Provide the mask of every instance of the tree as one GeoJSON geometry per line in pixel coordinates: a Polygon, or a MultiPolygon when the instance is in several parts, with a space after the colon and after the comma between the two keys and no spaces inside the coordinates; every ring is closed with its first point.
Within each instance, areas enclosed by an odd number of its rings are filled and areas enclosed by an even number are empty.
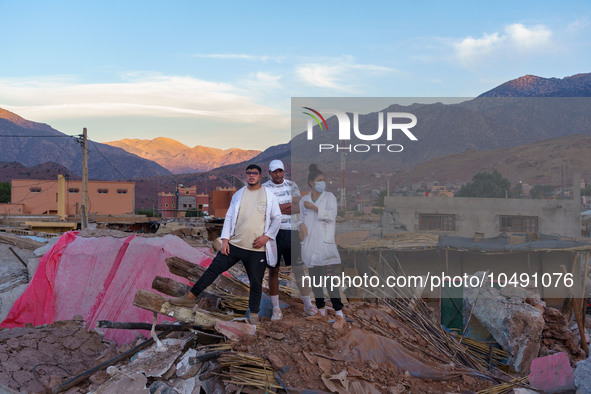
{"type": "Polygon", "coordinates": [[[521,183],[517,183],[511,190],[510,197],[513,198],[520,199],[523,197],[523,193],[524,191],[523,186],[521,183]]]}
{"type": "Polygon", "coordinates": [[[530,191],[530,195],[532,199],[546,199],[553,195],[554,190],[554,186],[550,185],[534,185],[534,186],[530,191]]]}
{"type": "Polygon", "coordinates": [[[590,186],[586,186],[581,192],[581,195],[586,196],[591,196],[591,185],[588,185],[590,186]]]}
{"type": "Polygon", "coordinates": [[[494,170],[490,173],[485,171],[481,171],[474,175],[471,182],[461,187],[459,191],[454,195],[457,197],[478,197],[501,198],[508,197],[510,192],[510,181],[506,178],[504,178],[502,174],[496,170],[494,170]]]}
{"type": "Polygon", "coordinates": [[[0,182],[0,203],[9,203],[11,200],[11,190],[10,183],[6,182],[0,182]]]}

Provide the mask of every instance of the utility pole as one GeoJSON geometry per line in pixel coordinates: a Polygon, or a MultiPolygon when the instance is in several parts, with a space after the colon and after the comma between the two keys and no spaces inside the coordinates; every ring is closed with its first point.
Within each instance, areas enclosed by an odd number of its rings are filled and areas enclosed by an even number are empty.
{"type": "Polygon", "coordinates": [[[82,175],[82,193],[81,216],[81,228],[85,230],[88,226],[87,215],[87,204],[88,182],[88,175],[87,134],[87,129],[83,127],[83,133],[81,136],[82,138],[78,140],[82,145],[83,152],[82,175]]]}

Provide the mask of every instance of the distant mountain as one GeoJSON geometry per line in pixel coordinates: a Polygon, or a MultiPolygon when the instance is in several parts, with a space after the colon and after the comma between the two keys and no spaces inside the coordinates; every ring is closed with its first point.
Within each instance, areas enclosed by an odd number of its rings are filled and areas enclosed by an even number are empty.
{"type": "Polygon", "coordinates": [[[198,146],[191,148],[173,139],[160,137],[152,140],[130,139],[125,139],[118,141],[106,142],[105,144],[112,146],[121,148],[140,157],[156,162],[173,173],[178,174],[208,171],[215,168],[248,160],[262,152],[255,150],[245,150],[234,148],[224,150],[220,149],[198,146]]]}
{"type": "Polygon", "coordinates": [[[52,162],[48,162],[29,167],[17,162],[0,162],[0,182],[9,182],[13,179],[28,179],[51,180],[56,180],[58,175],[61,174],[70,179],[80,179],[80,177],[73,173],[67,168],[59,164],[52,162]]]}
{"type": "Polygon", "coordinates": [[[479,97],[591,97],[591,73],[582,73],[560,79],[561,78],[545,78],[532,75],[526,75],[516,79],[507,82],[495,88],[480,95],[479,97]]]}
{"type": "MultiPolygon", "coordinates": [[[[53,161],[71,170],[76,174],[81,175],[82,171],[82,150],[75,138],[62,133],[52,128],[48,125],[29,121],[11,112],[0,109],[0,141],[2,145],[0,152],[0,161],[11,162],[18,162],[26,166],[34,166],[38,164],[53,161]]],[[[122,149],[102,144],[88,140],[88,166],[90,179],[105,179],[109,180],[171,174],[168,170],[158,164],[129,153],[122,149]]]]}
{"type": "Polygon", "coordinates": [[[487,170],[496,169],[500,172],[514,184],[520,181],[531,184],[546,184],[559,185],[564,181],[565,185],[572,183],[572,176],[575,171],[581,173],[581,177],[587,180],[591,179],[591,136],[571,135],[553,139],[549,139],[518,146],[485,151],[477,151],[473,150],[437,158],[421,164],[413,168],[408,172],[403,172],[393,177],[394,183],[405,184],[409,178],[411,183],[432,181],[436,180],[442,183],[455,183],[469,181],[475,173],[481,170],[487,170]]]}

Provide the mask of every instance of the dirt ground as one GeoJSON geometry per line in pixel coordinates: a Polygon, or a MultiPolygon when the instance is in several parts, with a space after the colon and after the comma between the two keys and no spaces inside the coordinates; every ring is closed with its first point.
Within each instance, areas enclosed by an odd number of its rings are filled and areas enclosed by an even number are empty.
{"type": "Polygon", "coordinates": [[[276,370],[288,367],[281,377],[284,386],[302,389],[328,390],[321,378],[323,373],[333,375],[346,371],[348,382],[363,382],[365,390],[373,388],[379,392],[389,392],[393,393],[406,392],[429,393],[476,391],[492,386],[492,382],[460,373],[454,374],[454,368],[441,363],[441,357],[427,341],[399,327],[387,317],[379,317],[383,313],[366,304],[345,307],[345,313],[349,326],[340,332],[333,329],[330,323],[334,316],[319,321],[307,319],[302,316],[301,304],[294,303],[284,311],[284,318],[280,321],[263,321],[255,336],[245,338],[234,345],[234,350],[251,354],[267,359],[276,370]],[[392,337],[411,344],[415,357],[429,365],[448,372],[452,375],[449,380],[424,379],[413,377],[409,371],[402,371],[390,360],[379,362],[373,360],[361,361],[341,361],[341,353],[347,353],[345,348],[349,334],[355,330],[366,330],[363,335],[372,336],[380,336],[379,332],[357,317],[364,314],[371,319],[373,323],[392,332],[392,337]],[[426,349],[422,353],[415,349],[426,349]]]}
{"type": "Polygon", "coordinates": [[[42,327],[2,329],[0,333],[0,383],[12,389],[31,393],[36,392],[44,392],[50,381],[60,382],[67,377],[72,377],[92,367],[102,354],[109,351],[109,344],[104,341],[98,333],[86,330],[81,321],[65,321],[42,327]]]}

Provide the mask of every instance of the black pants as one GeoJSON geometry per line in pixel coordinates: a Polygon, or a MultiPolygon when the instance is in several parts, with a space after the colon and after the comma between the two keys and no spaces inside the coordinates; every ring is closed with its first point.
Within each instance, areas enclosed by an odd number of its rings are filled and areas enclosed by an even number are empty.
{"type": "MultiPolygon", "coordinates": [[[[311,277],[316,278],[316,283],[320,283],[320,277],[329,277],[333,275],[338,275],[338,265],[329,265],[327,266],[317,266],[309,268],[309,273],[311,277]]],[[[339,311],[343,309],[343,304],[341,300],[340,293],[338,288],[332,289],[328,285],[327,288],[334,311],[339,311]]],[[[312,286],[312,290],[314,294],[317,308],[320,309],[325,306],[324,292],[322,287],[312,286]]],[[[330,283],[330,279],[326,282],[330,283]]]]}
{"type": "Polygon", "coordinates": [[[242,261],[250,282],[249,305],[251,313],[258,313],[260,305],[262,290],[262,283],[266,266],[266,253],[262,252],[252,251],[243,249],[230,244],[230,254],[224,255],[220,252],[218,252],[211,264],[190,290],[197,297],[209,286],[214,282],[217,277],[235,265],[238,261],[242,261]]]}
{"type": "Polygon", "coordinates": [[[276,267],[279,268],[282,256],[286,267],[287,266],[291,266],[293,260],[293,265],[303,265],[300,259],[301,255],[301,246],[299,236],[299,231],[295,230],[279,230],[279,231],[276,237],[276,241],[278,253],[277,263],[276,267]]]}

